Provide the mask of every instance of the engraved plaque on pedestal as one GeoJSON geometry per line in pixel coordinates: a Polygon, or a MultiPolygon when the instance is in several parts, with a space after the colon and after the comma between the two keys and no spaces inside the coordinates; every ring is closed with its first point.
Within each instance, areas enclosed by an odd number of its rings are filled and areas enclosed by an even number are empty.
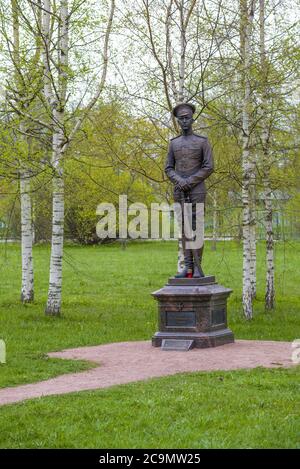
{"type": "Polygon", "coordinates": [[[162,342],[161,348],[166,351],[170,350],[171,351],[187,351],[193,348],[194,342],[193,340],[172,339],[163,339],[162,342]]]}
{"type": "Polygon", "coordinates": [[[216,309],[212,311],[212,325],[224,324],[226,321],[226,317],[225,308],[220,308],[222,309],[216,309]]]}
{"type": "Polygon", "coordinates": [[[196,317],[195,312],[191,311],[179,311],[181,312],[166,311],[166,327],[178,328],[187,327],[195,327],[196,325],[196,317]]]}

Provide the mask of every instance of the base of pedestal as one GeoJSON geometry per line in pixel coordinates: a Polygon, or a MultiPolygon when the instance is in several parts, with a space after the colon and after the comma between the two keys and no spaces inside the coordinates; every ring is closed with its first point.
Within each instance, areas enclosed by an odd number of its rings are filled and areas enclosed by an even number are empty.
{"type": "Polygon", "coordinates": [[[192,348],[203,348],[214,347],[234,342],[234,335],[227,325],[227,300],[232,290],[224,287],[216,283],[214,276],[207,276],[202,278],[183,279],[173,278],[169,279],[169,283],[159,290],[152,293],[158,304],[158,332],[155,333],[152,339],[152,345],[156,347],[162,347],[163,350],[188,350],[192,348]]]}
{"type": "Polygon", "coordinates": [[[204,348],[215,347],[223,345],[234,342],[234,335],[230,329],[227,328],[225,329],[209,332],[168,332],[156,332],[152,338],[152,346],[157,347],[161,347],[163,339],[182,340],[193,340],[193,344],[191,348],[204,348]]]}
{"type": "Polygon", "coordinates": [[[215,280],[215,276],[210,275],[208,276],[197,278],[177,278],[173,277],[169,278],[168,283],[167,285],[184,286],[189,286],[208,285],[216,283],[215,280]]]}

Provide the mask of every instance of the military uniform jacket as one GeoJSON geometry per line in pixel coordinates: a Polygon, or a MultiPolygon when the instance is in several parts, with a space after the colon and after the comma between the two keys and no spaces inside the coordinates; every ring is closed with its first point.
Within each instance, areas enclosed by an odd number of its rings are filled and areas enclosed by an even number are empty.
{"type": "MultiPolygon", "coordinates": [[[[165,173],[172,182],[176,184],[178,176],[186,178],[191,187],[190,194],[192,200],[201,202],[205,200],[206,189],[204,180],[213,172],[213,158],[211,148],[207,138],[192,133],[186,136],[182,135],[171,139],[165,167],[165,173]]],[[[174,191],[174,197],[175,201],[179,201],[181,196],[181,191],[175,188],[174,191]]]]}

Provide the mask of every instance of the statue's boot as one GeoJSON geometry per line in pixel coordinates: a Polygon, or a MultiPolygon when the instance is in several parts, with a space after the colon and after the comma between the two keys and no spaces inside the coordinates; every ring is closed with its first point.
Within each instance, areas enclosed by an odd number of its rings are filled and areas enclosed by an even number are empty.
{"type": "Polygon", "coordinates": [[[184,267],[184,269],[180,272],[178,273],[173,277],[178,278],[192,278],[193,274],[193,272],[192,270],[187,268],[188,267],[184,267]]]}
{"type": "Polygon", "coordinates": [[[193,251],[194,265],[193,278],[200,278],[205,277],[205,275],[202,269],[201,265],[203,252],[204,246],[200,249],[197,249],[193,251]]]}
{"type": "Polygon", "coordinates": [[[193,254],[191,250],[185,250],[184,261],[185,266],[183,270],[175,275],[175,278],[192,278],[193,276],[193,254]]]}

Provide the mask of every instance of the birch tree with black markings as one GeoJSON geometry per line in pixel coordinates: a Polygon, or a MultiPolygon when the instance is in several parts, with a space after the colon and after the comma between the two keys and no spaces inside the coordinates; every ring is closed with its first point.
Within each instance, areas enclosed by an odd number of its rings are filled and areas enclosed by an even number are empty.
{"type": "MultiPolygon", "coordinates": [[[[58,3],[48,0],[44,0],[42,7],[42,24],[43,62],[44,72],[43,76],[44,92],[47,104],[48,113],[52,128],[52,153],[51,162],[53,173],[52,232],[48,297],[45,312],[49,315],[59,315],[61,311],[62,291],[62,273],[64,230],[64,160],[67,149],[90,111],[97,102],[103,92],[106,79],[108,63],[109,41],[115,8],[115,0],[111,0],[109,13],[106,24],[101,53],[102,62],[101,66],[102,70],[95,92],[82,111],[71,117],[66,105],[71,92],[69,86],[72,81],[72,65],[69,60],[70,43],[69,30],[72,23],[72,13],[81,6],[73,3],[70,9],[69,0],[62,0],[58,3]],[[71,129],[68,124],[72,122],[71,129]]],[[[84,98],[81,95],[78,107],[84,98]]]]}
{"type": "MultiPolygon", "coordinates": [[[[39,86],[39,80],[41,76],[39,67],[40,49],[37,36],[28,24],[30,13],[37,13],[38,9],[35,4],[33,12],[27,3],[17,0],[11,0],[1,4],[1,27],[0,31],[4,46],[2,50],[3,54],[2,69],[5,73],[4,85],[6,92],[5,107],[2,111],[7,121],[7,128],[17,144],[18,154],[12,155],[11,168],[15,168],[9,177],[13,178],[19,177],[19,185],[21,224],[21,257],[22,263],[21,302],[28,303],[34,300],[33,247],[33,240],[34,236],[33,225],[32,180],[35,173],[39,171],[38,165],[35,164],[32,152],[32,124],[39,86]]],[[[40,18],[37,14],[37,23],[40,18]]]]}
{"type": "Polygon", "coordinates": [[[251,267],[253,270],[253,265],[251,261],[252,249],[251,236],[253,236],[253,231],[251,225],[252,221],[251,216],[252,212],[251,187],[253,180],[253,173],[254,169],[251,151],[251,118],[252,102],[250,78],[250,71],[252,48],[252,41],[253,23],[255,7],[255,0],[240,0],[240,9],[241,21],[240,25],[241,65],[241,81],[243,86],[242,107],[242,140],[243,144],[242,153],[242,193],[243,215],[243,287],[242,298],[244,315],[247,319],[251,319],[253,314],[252,302],[253,296],[253,291],[251,283],[253,272],[251,274],[251,267]]]}
{"type": "MultiPolygon", "coordinates": [[[[33,260],[33,231],[32,210],[31,187],[31,172],[28,166],[28,159],[25,154],[25,158],[20,160],[20,172],[19,170],[21,213],[21,247],[22,269],[21,294],[21,302],[28,303],[34,300],[34,283],[33,260]]],[[[14,77],[14,100],[16,106],[26,107],[26,95],[28,90],[23,84],[23,69],[20,48],[20,33],[19,10],[19,5],[17,0],[11,0],[12,26],[13,31],[12,54],[12,62],[15,70],[14,77]]],[[[24,151],[29,150],[28,137],[26,134],[26,119],[21,117],[19,127],[19,137],[23,142],[24,151]]]]}
{"type": "Polygon", "coordinates": [[[268,76],[268,64],[266,55],[265,38],[265,0],[259,0],[259,21],[260,39],[259,43],[260,47],[260,74],[261,96],[261,135],[262,157],[262,178],[264,195],[265,217],[266,243],[266,278],[265,305],[266,309],[273,309],[274,305],[275,292],[274,277],[275,272],[274,265],[274,251],[273,228],[273,212],[272,189],[270,183],[271,157],[270,152],[270,124],[268,121],[268,114],[267,110],[268,102],[268,88],[267,84],[268,76]]]}

